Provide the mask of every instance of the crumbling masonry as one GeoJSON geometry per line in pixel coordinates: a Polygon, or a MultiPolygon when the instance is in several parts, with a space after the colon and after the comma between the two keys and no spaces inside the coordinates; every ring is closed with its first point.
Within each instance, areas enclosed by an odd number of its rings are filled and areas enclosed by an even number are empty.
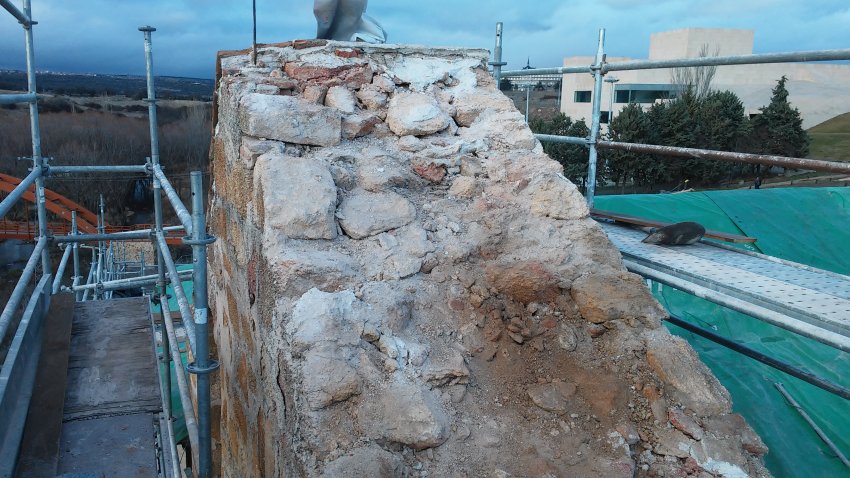
{"type": "Polygon", "coordinates": [[[218,382],[221,425],[216,447],[223,476],[432,477],[499,477],[766,476],[759,456],[768,451],[739,415],[732,414],[729,395],[686,343],[659,325],[665,314],[639,277],[626,272],[618,252],[590,218],[584,200],[556,162],[547,157],[518,112],[487,75],[487,51],[309,41],[262,47],[255,67],[246,51],[220,54],[211,223],[220,240],[212,247],[210,288],[217,353],[222,364],[218,382]]]}

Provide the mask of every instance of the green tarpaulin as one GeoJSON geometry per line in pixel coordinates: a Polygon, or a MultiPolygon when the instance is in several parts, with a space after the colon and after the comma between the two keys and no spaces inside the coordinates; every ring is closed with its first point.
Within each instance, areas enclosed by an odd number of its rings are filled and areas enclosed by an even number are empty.
{"type": "MultiPolygon", "coordinates": [[[[790,188],[784,189],[719,191],[658,195],[597,196],[595,207],[599,209],[670,222],[695,221],[710,229],[755,237],[759,240],[749,249],[850,276],[850,254],[846,250],[850,245],[850,188],[790,188]]],[[[773,384],[780,381],[845,455],[850,455],[850,402],[766,366],[674,326],[669,326],[671,331],[687,339],[732,394],[735,411],[743,415],[771,449],[764,461],[776,477],[848,477],[850,473],[793,408],[789,406],[773,384]]],[[[655,296],[672,314],[728,337],[756,350],[785,361],[846,387],[850,387],[850,355],[660,284],[653,284],[652,289],[655,296]]]]}

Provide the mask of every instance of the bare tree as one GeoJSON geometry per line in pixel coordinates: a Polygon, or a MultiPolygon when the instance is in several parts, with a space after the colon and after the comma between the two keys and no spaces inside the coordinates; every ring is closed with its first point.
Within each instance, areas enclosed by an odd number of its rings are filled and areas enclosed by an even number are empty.
{"type": "MultiPolygon", "coordinates": [[[[671,70],[671,84],[679,87],[681,91],[690,89],[697,98],[703,98],[712,90],[711,85],[716,73],[717,66],[705,66],[701,67],[685,67],[675,68],[671,70]]],[[[702,58],[709,56],[709,45],[704,43],[700,49],[698,56],[702,58]]],[[[719,55],[719,47],[715,47],[714,51],[710,55],[715,57],[719,55]]]]}

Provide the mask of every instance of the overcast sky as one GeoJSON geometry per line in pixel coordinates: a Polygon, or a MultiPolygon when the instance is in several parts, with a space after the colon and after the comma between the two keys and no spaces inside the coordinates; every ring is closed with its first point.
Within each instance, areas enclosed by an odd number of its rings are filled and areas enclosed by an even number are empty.
{"type": "MultiPolygon", "coordinates": [[[[390,42],[492,48],[496,21],[505,22],[504,49],[508,68],[521,68],[529,56],[534,67],[559,66],[564,56],[589,55],[595,52],[596,32],[601,26],[608,29],[607,53],[611,56],[646,57],[651,32],[688,27],[754,28],[756,52],[843,48],[850,48],[850,0],[453,0],[405,1],[371,0],[367,11],[387,29],[390,42]]],[[[33,0],[38,69],[55,71],[142,74],[144,70],[142,35],[136,28],[147,23],[159,29],[154,35],[156,74],[212,78],[216,50],[248,48],[251,41],[251,0],[33,0]]],[[[278,42],[316,35],[311,0],[257,0],[259,23],[259,42],[278,42]]],[[[5,11],[0,11],[0,68],[23,69],[23,35],[19,26],[5,11]]]]}

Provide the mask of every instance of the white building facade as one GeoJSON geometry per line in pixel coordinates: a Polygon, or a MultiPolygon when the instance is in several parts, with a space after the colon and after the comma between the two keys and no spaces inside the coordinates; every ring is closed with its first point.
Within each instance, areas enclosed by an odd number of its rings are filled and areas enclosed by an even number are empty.
{"type": "MultiPolygon", "coordinates": [[[[789,101],[801,112],[804,128],[809,128],[843,113],[850,112],[850,65],[823,63],[786,63],[776,64],[718,66],[712,84],[712,90],[732,90],[742,101],[748,115],[759,115],[759,108],[767,105],[777,81],[784,75],[788,78],[789,101]]],[[[707,49],[708,54],[723,56],[753,54],[754,30],[689,28],[651,34],[649,60],[656,60],[699,57],[702,50],[707,49]]],[[[603,122],[607,122],[612,96],[614,116],[630,101],[646,107],[675,95],[678,87],[671,82],[673,72],[669,69],[650,70],[620,71],[609,73],[603,86],[602,99],[603,122]]],[[[572,118],[590,120],[592,104],[593,78],[590,74],[573,74],[563,76],[561,111],[572,118]]],[[[563,66],[585,66],[593,63],[593,57],[566,57],[563,66]]],[[[633,60],[624,57],[608,57],[607,62],[612,63],[633,60]]]]}

